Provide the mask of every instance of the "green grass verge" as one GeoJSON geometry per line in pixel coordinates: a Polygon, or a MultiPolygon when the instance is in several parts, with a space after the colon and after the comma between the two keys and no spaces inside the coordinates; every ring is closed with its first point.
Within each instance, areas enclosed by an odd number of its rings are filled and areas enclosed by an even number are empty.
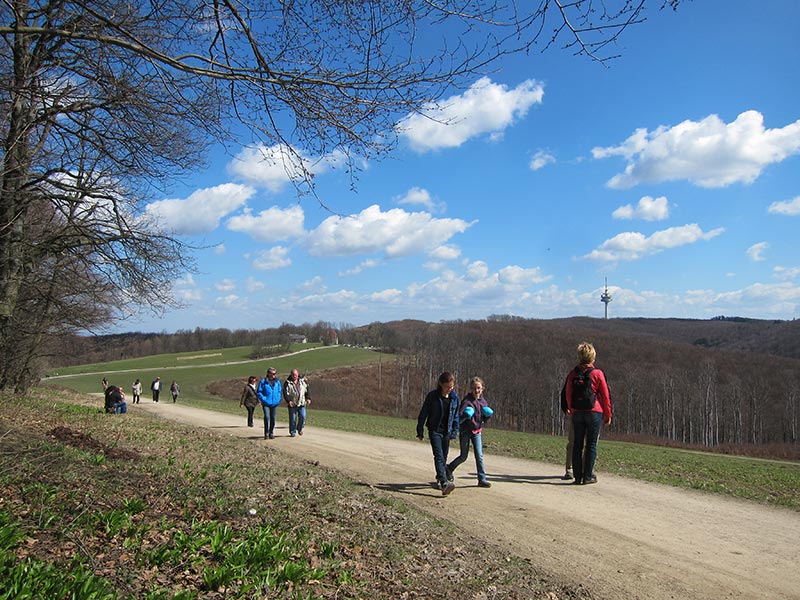
{"type": "Polygon", "coordinates": [[[249,375],[263,376],[270,365],[276,368],[280,377],[285,377],[293,367],[303,372],[317,371],[336,367],[376,363],[381,359],[379,353],[369,350],[339,346],[333,347],[321,347],[317,344],[294,345],[291,351],[300,353],[252,361],[246,358],[250,351],[249,347],[169,355],[160,355],[126,361],[117,361],[58,370],[58,376],[51,376],[44,379],[41,385],[63,387],[84,393],[98,393],[102,391],[101,380],[104,376],[113,384],[122,387],[128,395],[132,383],[137,377],[143,381],[143,397],[148,399],[150,382],[158,375],[165,384],[161,398],[169,397],[169,383],[174,380],[179,383],[182,397],[194,403],[219,400],[205,389],[210,383],[221,380],[239,379],[244,382],[249,375]],[[194,360],[177,360],[192,355],[205,356],[194,360]]]}

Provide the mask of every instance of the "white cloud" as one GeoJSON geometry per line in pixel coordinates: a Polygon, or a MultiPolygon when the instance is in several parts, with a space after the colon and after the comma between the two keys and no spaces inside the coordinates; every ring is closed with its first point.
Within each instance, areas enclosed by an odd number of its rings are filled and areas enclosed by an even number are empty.
{"type": "Polygon", "coordinates": [[[309,157],[300,150],[285,145],[278,144],[271,146],[260,145],[244,147],[239,153],[228,165],[228,172],[251,185],[265,188],[275,193],[280,192],[290,181],[298,182],[304,180],[304,170],[313,175],[318,175],[325,172],[330,168],[343,164],[346,160],[345,155],[339,151],[320,158],[309,157]]]}
{"type": "Polygon", "coordinates": [[[556,162],[556,157],[547,151],[539,150],[534,155],[529,164],[529,168],[535,171],[540,169],[548,165],[556,162]]]}
{"type": "Polygon", "coordinates": [[[412,187],[403,196],[399,196],[394,199],[397,204],[402,205],[417,205],[422,206],[432,213],[443,213],[446,209],[446,203],[435,201],[426,189],[418,187],[412,187]]]}
{"type": "Polygon", "coordinates": [[[178,301],[185,303],[197,302],[202,300],[203,295],[192,275],[188,273],[185,277],[177,279],[172,286],[172,293],[178,301]]]}
{"type": "Polygon", "coordinates": [[[234,294],[230,294],[222,297],[218,297],[214,302],[217,307],[225,309],[240,310],[247,304],[247,299],[243,300],[238,296],[234,294]]]}
{"type": "Polygon", "coordinates": [[[288,256],[288,249],[282,246],[276,246],[267,250],[260,251],[252,263],[253,268],[260,270],[274,270],[289,266],[292,260],[288,256]]]}
{"type": "Polygon", "coordinates": [[[264,289],[266,284],[252,277],[248,277],[246,284],[246,289],[248,293],[254,293],[264,289]]]}
{"type": "Polygon", "coordinates": [[[381,261],[374,259],[368,259],[363,261],[358,265],[354,268],[339,272],[339,276],[350,276],[357,275],[361,273],[367,269],[376,267],[382,265],[381,261]]]}
{"type": "Polygon", "coordinates": [[[780,266],[776,266],[773,270],[774,276],[779,279],[786,280],[790,279],[794,279],[800,276],[800,267],[793,267],[789,268],[780,266]]]}
{"type": "Polygon", "coordinates": [[[596,249],[584,257],[591,260],[606,261],[628,261],[635,260],[658,253],[664,250],[694,243],[700,240],[709,240],[723,232],[725,228],[718,228],[706,233],[696,224],[690,224],[658,231],[648,237],[638,232],[625,232],[617,235],[605,241],[596,249]]]}
{"type": "Polygon", "coordinates": [[[459,257],[461,254],[460,248],[452,244],[443,244],[430,251],[429,256],[431,259],[440,260],[453,260],[459,257]]]}
{"type": "Polygon", "coordinates": [[[194,235],[211,232],[218,227],[222,218],[242,206],[256,192],[252,187],[230,183],[195,191],[187,199],[167,199],[151,203],[145,207],[145,212],[156,219],[161,226],[178,234],[194,235]]]}
{"type": "Polygon", "coordinates": [[[422,114],[412,114],[405,117],[398,126],[399,133],[408,140],[413,149],[420,152],[443,148],[458,147],[471,138],[486,133],[499,134],[517,119],[524,117],[531,106],[542,102],[544,92],[542,85],[534,80],[527,80],[511,90],[505,85],[493,83],[488,77],[482,77],[462,94],[453,96],[436,105],[429,105],[423,108],[422,114]]]}
{"type": "Polygon", "coordinates": [[[768,248],[769,244],[766,242],[759,242],[749,247],[746,252],[749,258],[753,261],[762,261],[766,259],[763,256],[763,252],[768,248]]]}
{"type": "Polygon", "coordinates": [[[500,282],[508,286],[521,287],[526,287],[534,284],[543,283],[552,277],[543,275],[539,267],[531,268],[524,268],[517,266],[508,266],[501,269],[498,273],[498,277],[500,282]]]}
{"type": "Polygon", "coordinates": [[[257,242],[270,243],[301,237],[305,234],[304,225],[304,210],[298,206],[294,206],[283,209],[274,206],[253,215],[249,208],[244,210],[243,214],[234,216],[228,220],[226,225],[229,230],[245,233],[257,242]]]}
{"type": "Polygon", "coordinates": [[[621,156],[627,159],[628,164],[624,172],[613,177],[607,184],[611,188],[626,189],[641,183],[653,183],[686,179],[699,186],[709,188],[723,187],[737,182],[752,183],[768,165],[778,162],[800,151],[800,120],[779,129],[765,129],[762,113],[752,110],[740,114],[732,123],[726,124],[716,115],[711,115],[698,122],[687,120],[673,127],[661,126],[652,132],[640,128],[619,146],[592,149],[594,158],[621,156]]]}
{"type": "Polygon", "coordinates": [[[425,212],[410,213],[402,209],[393,209],[383,212],[378,205],[372,205],[355,215],[344,217],[331,216],[326,219],[312,232],[305,238],[309,253],[316,256],[341,256],[382,252],[388,257],[393,258],[412,255],[429,251],[437,247],[457,233],[462,233],[473,224],[459,219],[437,219],[425,212]]]}
{"type": "Polygon", "coordinates": [[[634,219],[641,219],[649,221],[665,220],[669,215],[669,210],[667,198],[662,196],[655,199],[649,196],[643,196],[635,207],[630,204],[622,206],[613,211],[612,216],[616,219],[623,219],[627,220],[634,219]]]}
{"type": "Polygon", "coordinates": [[[226,248],[224,244],[217,244],[214,248],[214,253],[217,255],[221,255],[225,254],[226,250],[226,248]]]}
{"type": "Polygon", "coordinates": [[[800,215],[800,195],[790,200],[773,202],[768,208],[768,212],[774,214],[780,214],[790,216],[795,216],[800,215]]]}
{"type": "Polygon", "coordinates": [[[324,292],[326,289],[321,276],[315,276],[310,279],[303,282],[298,288],[301,291],[305,293],[312,291],[319,293],[324,292]]]}
{"type": "Polygon", "coordinates": [[[222,280],[215,284],[215,288],[219,291],[231,291],[236,288],[236,284],[234,280],[227,278],[222,280]]]}

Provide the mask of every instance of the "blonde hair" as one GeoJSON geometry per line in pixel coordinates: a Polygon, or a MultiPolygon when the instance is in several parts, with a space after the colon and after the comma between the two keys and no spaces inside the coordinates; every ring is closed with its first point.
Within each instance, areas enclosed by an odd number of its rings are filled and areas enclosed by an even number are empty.
{"type": "Polygon", "coordinates": [[[595,349],[591,343],[584,341],[579,344],[577,348],[577,357],[581,364],[589,364],[593,363],[596,357],[596,353],[595,349]]]}
{"type": "Polygon", "coordinates": [[[470,390],[471,388],[473,383],[479,383],[485,391],[486,386],[484,381],[481,377],[475,376],[470,379],[469,384],[470,390]]]}

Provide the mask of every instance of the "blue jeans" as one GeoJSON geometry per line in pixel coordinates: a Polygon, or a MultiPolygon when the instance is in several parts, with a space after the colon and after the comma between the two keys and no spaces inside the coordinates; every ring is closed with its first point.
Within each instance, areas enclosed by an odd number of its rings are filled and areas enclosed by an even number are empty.
{"type": "Polygon", "coordinates": [[[429,429],[429,438],[432,449],[436,474],[436,480],[442,487],[447,481],[445,468],[449,449],[449,444],[450,440],[446,434],[434,431],[429,429]]]}
{"type": "Polygon", "coordinates": [[[587,411],[577,411],[572,416],[574,427],[574,443],[572,455],[572,464],[576,481],[581,481],[592,477],[597,454],[597,444],[599,437],[603,415],[601,412],[587,411]]]}
{"type": "MultiPolygon", "coordinates": [[[[269,436],[274,434],[274,429],[276,418],[276,414],[277,406],[270,406],[262,404],[262,407],[264,415],[264,434],[265,438],[269,436]]],[[[252,424],[252,420],[251,422],[248,424],[252,424]]]]}
{"type": "Polygon", "coordinates": [[[486,477],[482,449],[482,437],[481,433],[473,433],[470,431],[461,431],[459,435],[460,447],[460,455],[455,458],[448,466],[451,471],[455,471],[458,466],[467,460],[471,442],[474,450],[477,474],[479,481],[486,481],[486,477]]]}
{"type": "Polygon", "coordinates": [[[114,404],[114,410],[115,414],[126,414],[127,412],[127,406],[126,402],[120,402],[114,404]]]}
{"type": "Polygon", "coordinates": [[[305,424],[307,414],[305,405],[303,406],[299,406],[289,407],[289,423],[290,435],[294,435],[299,432],[302,432],[305,424]]]}

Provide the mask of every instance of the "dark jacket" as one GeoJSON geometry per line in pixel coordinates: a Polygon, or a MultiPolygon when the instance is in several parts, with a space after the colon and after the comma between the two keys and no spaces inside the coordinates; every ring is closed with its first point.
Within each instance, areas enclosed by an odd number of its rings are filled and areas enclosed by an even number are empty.
{"type": "Polygon", "coordinates": [[[427,425],[429,431],[440,431],[441,424],[444,415],[447,415],[446,430],[440,432],[445,434],[451,439],[455,439],[458,433],[459,428],[458,423],[460,401],[455,391],[451,391],[449,399],[442,398],[438,387],[427,394],[422,405],[418,418],[417,429],[417,438],[423,438],[423,428],[427,425]]]}
{"type": "Polygon", "coordinates": [[[248,408],[256,408],[259,404],[259,398],[255,389],[255,385],[246,384],[243,389],[241,394],[240,401],[240,405],[244,405],[248,408]]]}

